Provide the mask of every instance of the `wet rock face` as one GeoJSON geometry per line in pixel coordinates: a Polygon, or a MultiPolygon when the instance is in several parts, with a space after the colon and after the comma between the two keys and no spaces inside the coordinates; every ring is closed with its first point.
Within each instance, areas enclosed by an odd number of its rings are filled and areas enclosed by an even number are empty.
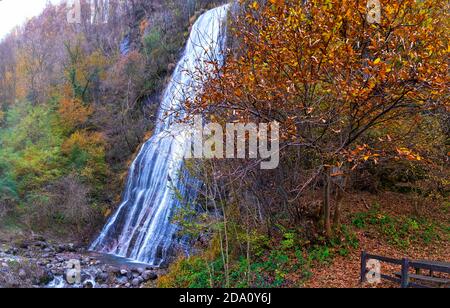
{"type": "Polygon", "coordinates": [[[146,283],[156,280],[158,276],[157,271],[150,267],[129,264],[121,266],[106,264],[100,259],[87,253],[84,249],[73,244],[53,244],[41,237],[36,239],[22,242],[13,247],[0,244],[0,288],[116,288],[140,288],[146,283]]]}

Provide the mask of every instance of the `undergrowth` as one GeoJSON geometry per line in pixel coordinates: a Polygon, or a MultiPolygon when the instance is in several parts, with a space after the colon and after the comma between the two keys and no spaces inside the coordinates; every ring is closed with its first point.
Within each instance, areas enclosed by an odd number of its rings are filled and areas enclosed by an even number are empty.
{"type": "Polygon", "coordinates": [[[329,240],[320,239],[317,243],[313,244],[303,241],[301,235],[294,231],[286,231],[277,239],[270,239],[265,236],[259,235],[254,237],[251,243],[251,255],[243,254],[224,256],[218,246],[219,242],[216,238],[212,243],[209,250],[198,256],[180,259],[169,267],[169,273],[159,279],[159,287],[170,288],[204,288],[227,287],[242,288],[253,287],[257,288],[300,287],[312,276],[311,269],[317,263],[330,263],[336,255],[347,255],[351,249],[357,248],[360,244],[348,226],[343,226],[338,235],[329,240]]]}
{"type": "Polygon", "coordinates": [[[412,217],[403,215],[399,216],[393,216],[381,210],[379,206],[375,205],[372,209],[367,212],[359,212],[352,215],[352,225],[359,229],[373,229],[383,237],[388,243],[401,248],[407,248],[414,244],[430,244],[442,238],[442,231],[446,232],[444,227],[424,218],[412,217]]]}

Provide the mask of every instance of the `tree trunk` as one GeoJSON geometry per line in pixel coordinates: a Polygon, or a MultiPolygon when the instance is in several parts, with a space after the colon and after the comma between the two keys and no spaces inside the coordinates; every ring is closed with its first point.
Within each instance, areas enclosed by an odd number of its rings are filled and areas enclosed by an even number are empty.
{"type": "Polygon", "coordinates": [[[324,201],[323,205],[324,213],[324,225],[325,233],[327,237],[330,237],[332,233],[331,226],[331,208],[330,204],[331,194],[331,181],[330,170],[328,169],[325,171],[324,178],[325,183],[324,188],[324,201]]]}
{"type": "Polygon", "coordinates": [[[341,215],[340,211],[342,203],[343,195],[342,189],[339,187],[337,187],[336,199],[336,203],[335,207],[334,216],[333,226],[335,230],[339,231],[340,230],[341,220],[341,215]]]}

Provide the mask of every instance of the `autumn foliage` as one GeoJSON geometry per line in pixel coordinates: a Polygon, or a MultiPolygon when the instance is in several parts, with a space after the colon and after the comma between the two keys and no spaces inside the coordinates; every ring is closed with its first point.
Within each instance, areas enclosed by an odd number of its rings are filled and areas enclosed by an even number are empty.
{"type": "Polygon", "coordinates": [[[87,239],[102,226],[102,221],[113,209],[122,192],[126,174],[130,161],[152,128],[160,94],[164,87],[169,73],[185,43],[185,36],[191,17],[207,6],[221,1],[183,1],[107,0],[94,2],[108,8],[108,20],[104,23],[91,20],[94,1],[82,0],[80,22],[68,23],[66,3],[48,4],[42,14],[30,19],[0,40],[0,216],[8,215],[17,217],[17,222],[36,231],[49,230],[78,236],[87,239]]]}
{"type": "MultiPolygon", "coordinates": [[[[224,121],[259,122],[279,121],[282,132],[282,153],[284,165],[273,180],[264,184],[267,190],[274,191],[276,186],[288,196],[286,201],[298,208],[297,202],[311,189],[335,178],[349,177],[360,168],[404,160],[441,166],[446,159],[444,125],[444,115],[449,111],[448,40],[449,27],[448,2],[427,0],[423,1],[407,0],[381,1],[382,12],[380,24],[368,22],[367,1],[327,0],[296,1],[292,0],[271,0],[256,2],[241,2],[244,8],[231,29],[234,47],[228,51],[226,64],[218,73],[218,77],[207,84],[204,95],[190,106],[192,111],[207,112],[224,121]]],[[[271,193],[267,195],[268,203],[278,203],[271,193]]]]}

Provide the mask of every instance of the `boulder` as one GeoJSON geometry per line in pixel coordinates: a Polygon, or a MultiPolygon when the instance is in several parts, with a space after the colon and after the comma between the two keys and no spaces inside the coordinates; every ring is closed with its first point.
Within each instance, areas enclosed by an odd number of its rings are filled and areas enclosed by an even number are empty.
{"type": "Polygon", "coordinates": [[[111,274],[116,275],[121,274],[121,270],[119,268],[112,266],[108,266],[106,269],[107,272],[111,274]]]}
{"type": "Polygon", "coordinates": [[[102,282],[107,282],[109,280],[109,276],[108,273],[104,272],[98,272],[96,276],[96,280],[102,282]]]}
{"type": "Polygon", "coordinates": [[[138,278],[134,278],[136,279],[133,279],[131,283],[133,287],[139,287],[140,283],[140,280],[138,278]]]}
{"type": "Polygon", "coordinates": [[[20,269],[18,274],[19,278],[24,279],[27,277],[27,274],[25,270],[24,269],[20,269]]]}
{"type": "Polygon", "coordinates": [[[120,277],[116,278],[116,282],[120,285],[126,285],[128,282],[128,278],[125,276],[120,277]]]}
{"type": "Polygon", "coordinates": [[[151,271],[145,271],[142,275],[141,277],[145,280],[143,281],[155,280],[159,277],[158,276],[155,272],[151,271]]]}
{"type": "Polygon", "coordinates": [[[143,268],[135,268],[134,267],[133,272],[140,274],[138,275],[142,275],[144,273],[145,269],[143,268]]]}

